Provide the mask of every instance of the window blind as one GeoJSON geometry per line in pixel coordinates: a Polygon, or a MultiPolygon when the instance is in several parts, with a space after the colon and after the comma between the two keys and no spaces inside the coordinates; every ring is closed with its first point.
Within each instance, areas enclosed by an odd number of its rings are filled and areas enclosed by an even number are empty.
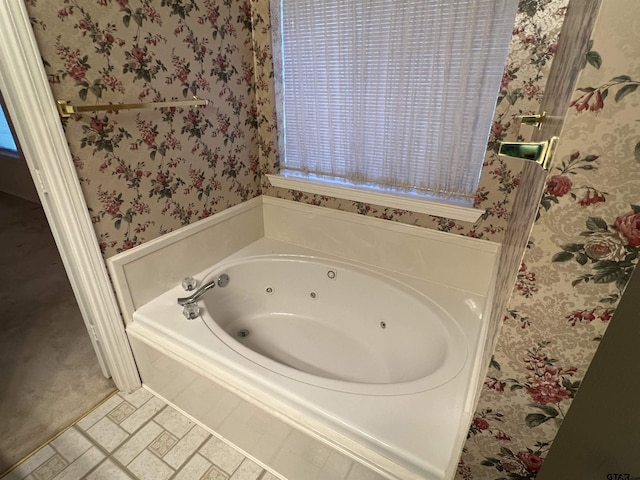
{"type": "Polygon", "coordinates": [[[279,90],[277,108],[282,173],[359,185],[378,186],[395,191],[429,194],[439,197],[472,198],[476,192],[518,2],[509,0],[274,0],[271,11],[274,24],[274,62],[279,90]]]}

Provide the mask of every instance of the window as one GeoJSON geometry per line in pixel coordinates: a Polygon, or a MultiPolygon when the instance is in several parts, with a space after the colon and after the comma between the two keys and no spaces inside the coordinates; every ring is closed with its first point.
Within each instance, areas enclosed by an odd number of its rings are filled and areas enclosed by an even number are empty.
{"type": "Polygon", "coordinates": [[[10,150],[17,153],[17,147],[15,142],[2,106],[0,106],[0,149],[10,150]]]}
{"type": "Polygon", "coordinates": [[[470,207],[476,191],[518,2],[513,0],[273,0],[274,44],[274,63],[278,85],[277,103],[279,146],[282,170],[279,175],[269,177],[272,184],[292,188],[353,199],[353,192],[373,192],[417,204],[426,199],[445,200],[470,207]]]}

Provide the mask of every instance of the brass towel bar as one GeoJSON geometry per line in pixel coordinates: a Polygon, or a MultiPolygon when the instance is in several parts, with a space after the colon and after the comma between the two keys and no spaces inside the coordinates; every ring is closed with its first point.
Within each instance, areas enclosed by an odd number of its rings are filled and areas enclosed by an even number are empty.
{"type": "Polygon", "coordinates": [[[73,113],[100,111],[113,111],[134,109],[155,108],[185,107],[188,106],[205,106],[209,104],[209,100],[193,97],[192,100],[175,101],[155,102],[131,104],[118,104],[98,105],[74,106],[63,100],[56,101],[59,114],[63,118],[69,118],[73,113]]]}

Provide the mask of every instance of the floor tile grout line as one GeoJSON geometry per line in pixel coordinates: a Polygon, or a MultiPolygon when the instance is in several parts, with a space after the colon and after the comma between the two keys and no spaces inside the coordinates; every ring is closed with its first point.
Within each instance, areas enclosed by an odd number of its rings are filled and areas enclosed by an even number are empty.
{"type": "Polygon", "coordinates": [[[113,456],[115,452],[126,440],[119,444],[113,452],[109,452],[105,447],[101,445],[95,440],[85,431],[81,427],[76,426],[77,430],[89,441],[95,446],[103,453],[105,454],[105,458],[102,463],[108,459],[110,459],[117,466],[122,470],[122,469],[128,474],[133,475],[133,477],[137,479],[138,477],[128,470],[125,465],[118,461],[118,459],[113,456]]]}
{"type": "Polygon", "coordinates": [[[154,396],[158,398],[182,415],[214,437],[221,441],[239,453],[244,457],[249,459],[277,478],[283,480],[288,480],[284,476],[276,472],[274,469],[239,447],[229,440],[224,437],[213,429],[207,426],[202,422],[186,412],[160,394],[156,392],[143,383],[142,387],[154,396]]]}
{"type": "MultiPolygon", "coordinates": [[[[169,480],[173,479],[179,474],[180,470],[188,464],[196,455],[200,455],[203,458],[208,462],[212,464],[209,460],[199,453],[201,448],[203,447],[205,443],[209,441],[212,436],[207,430],[203,429],[207,434],[206,438],[202,441],[200,443],[194,450],[182,463],[175,471],[175,473],[171,476],[169,480]]],[[[194,427],[192,429],[195,427],[201,428],[200,426],[194,423],[194,427]]]]}
{"type": "MultiPolygon", "coordinates": [[[[219,465],[215,463],[203,455],[200,451],[205,444],[213,438],[217,438],[217,436],[212,434],[206,429],[202,427],[178,410],[174,409],[174,410],[194,425],[189,431],[196,427],[200,428],[207,434],[206,438],[202,440],[189,456],[181,463],[179,467],[175,468],[164,460],[164,456],[158,458],[175,472],[169,477],[169,480],[178,475],[183,467],[195,456],[199,455],[209,463],[219,469],[231,478],[245,460],[252,460],[234,446],[229,444],[223,440],[226,445],[231,447],[243,456],[243,459],[231,474],[225,470],[219,465]]],[[[174,446],[172,446],[165,456],[178,445],[179,441],[183,439],[188,433],[188,431],[183,437],[179,439],[174,446]]],[[[171,433],[170,431],[160,424],[159,424],[164,431],[171,433]]],[[[161,433],[153,440],[155,441],[161,433]]],[[[260,464],[259,467],[264,469],[260,464]]],[[[166,406],[173,408],[169,405],[166,406]]]]}
{"type": "MultiPolygon", "coordinates": [[[[111,398],[120,392],[117,390],[111,393],[91,409],[87,411],[65,428],[28,454],[13,465],[3,472],[0,472],[0,479],[7,475],[24,463],[38,452],[47,446],[51,446],[52,442],[76,425],[81,420],[91,413],[111,398]]],[[[38,467],[44,463],[43,461],[38,467]]],[[[54,451],[58,452],[54,448],[54,451]]]]}
{"type": "MultiPolygon", "coordinates": [[[[110,455],[106,455],[103,459],[86,472],[82,477],[83,479],[87,477],[93,472],[98,469],[101,465],[105,463],[110,459],[110,455]]],[[[70,466],[74,463],[77,459],[73,462],[69,463],[66,467],[55,476],[50,480],[56,480],[56,478],[60,475],[70,466]]],[[[138,480],[138,478],[134,476],[134,480],[138,480]]],[[[131,472],[125,471],[125,473],[129,474],[131,472]]],[[[93,445],[93,446],[98,447],[97,445],[93,445]]]]}
{"type": "Polygon", "coordinates": [[[108,413],[104,416],[107,416],[116,409],[120,407],[123,403],[129,406],[133,409],[133,412],[128,415],[119,422],[117,422],[110,417],[109,418],[113,421],[119,425],[121,423],[131,416],[138,408],[133,405],[128,401],[125,399],[120,395],[118,395],[122,400],[122,402],[108,413]]]}
{"type": "MultiPolygon", "coordinates": [[[[113,452],[109,453],[109,457],[119,466],[123,468],[126,472],[131,474],[134,478],[138,478],[128,467],[128,465],[124,465],[115,455],[117,451],[121,448],[139,432],[147,426],[152,422],[160,428],[162,429],[163,427],[154,421],[155,415],[149,419],[131,434],[125,431],[129,436],[126,438],[114,448],[113,452]]],[[[129,464],[133,462],[143,451],[147,449],[148,445],[144,449],[136,455],[129,463],[129,464]]],[[[157,439],[162,432],[157,435],[151,443],[157,439]]],[[[173,469],[174,469],[170,466],[169,467],[173,469]]]]}
{"type": "MultiPolygon", "coordinates": [[[[142,454],[145,450],[149,450],[153,454],[165,465],[174,472],[168,478],[173,478],[179,471],[185,465],[186,461],[181,464],[178,468],[174,468],[173,466],[168,464],[164,459],[164,455],[160,456],[154,451],[148,448],[152,444],[159,438],[162,433],[166,432],[174,436],[173,433],[166,428],[161,424],[155,420],[157,416],[161,414],[161,412],[170,407],[167,403],[166,405],[160,410],[147,422],[148,424],[151,420],[163,430],[156,436],[154,438],[132,461],[132,462],[142,454]]],[[[169,450],[165,455],[169,453],[179,442],[184,437],[180,438],[176,437],[178,440],[169,450]]]]}
{"type": "MultiPolygon", "coordinates": [[[[106,448],[99,444],[97,440],[95,440],[87,430],[82,429],[82,427],[76,425],[78,429],[82,431],[92,442],[98,445],[111,456],[141,430],[154,420],[157,414],[158,414],[168,406],[165,402],[165,406],[163,407],[131,433],[109,418],[116,425],[128,436],[115,446],[112,452],[109,452],[106,448]]],[[[138,407],[135,407],[136,411],[143,407],[151,398],[138,407]]],[[[118,395],[122,401],[128,401],[120,395],[118,395]]],[[[99,421],[104,418],[108,418],[109,411],[99,421]]],[[[163,428],[159,423],[155,422],[158,427],[163,428]]]]}
{"type": "Polygon", "coordinates": [[[93,445],[97,447],[104,453],[107,455],[110,455],[110,452],[103,446],[94,439],[88,432],[77,425],[73,425],[79,433],[93,445]]]}
{"type": "Polygon", "coordinates": [[[252,461],[250,458],[245,456],[243,459],[233,471],[233,472],[229,474],[229,479],[231,479],[240,468],[244,462],[248,460],[255,464],[262,469],[262,471],[259,476],[256,480],[260,480],[264,475],[266,471],[264,467],[261,465],[257,463],[252,461]]]}
{"type": "MultiPolygon", "coordinates": [[[[97,468],[100,464],[104,463],[109,456],[108,452],[99,445],[87,438],[78,426],[74,423],[59,435],[48,443],[48,444],[56,454],[62,458],[67,463],[63,469],[54,476],[52,480],[61,474],[69,467],[77,461],[88,452],[91,448],[95,448],[104,455],[104,458],[88,471],[85,476],[97,468]],[[90,446],[72,461],[68,460],[64,455],[53,443],[57,438],[67,433],[72,430],[89,442],[90,446]]],[[[31,473],[35,472],[39,468],[52,458],[53,456],[43,462],[38,466],[31,473]]]]}
{"type": "MultiPolygon", "coordinates": [[[[165,462],[160,458],[156,456],[155,457],[157,458],[173,472],[166,478],[168,479],[172,478],[179,470],[177,470],[172,467],[165,462]]],[[[133,458],[129,464],[131,464],[148,450],[147,447],[145,447],[133,458]]],[[[127,466],[127,471],[132,473],[133,474],[129,468],[127,466]]],[[[134,475],[135,478],[139,478],[138,477],[134,475]]],[[[152,451],[149,452],[153,455],[152,451]]]]}
{"type": "Polygon", "coordinates": [[[242,461],[241,461],[231,473],[226,472],[227,471],[221,468],[223,467],[218,467],[220,468],[227,473],[229,477],[229,479],[234,475],[245,461],[249,459],[246,457],[244,457],[242,461]]]}
{"type": "Polygon", "coordinates": [[[97,470],[102,465],[109,461],[111,461],[118,469],[122,471],[133,480],[138,480],[140,478],[127,469],[123,467],[119,463],[115,462],[113,458],[109,454],[100,462],[82,477],[84,478],[88,477],[91,473],[97,470]]]}
{"type": "MultiPolygon", "coordinates": [[[[153,396],[138,407],[133,407],[137,410],[141,408],[154,397],[162,401],[165,405],[160,409],[151,417],[147,420],[139,427],[131,433],[123,429],[128,436],[114,448],[113,452],[107,452],[109,458],[120,467],[128,474],[132,475],[136,479],[138,478],[130,469],[116,458],[115,453],[126,443],[140,431],[152,422],[156,424],[162,431],[156,436],[152,442],[148,445],[132,459],[130,463],[140,456],[147,448],[154,441],[164,432],[172,433],[161,424],[155,421],[156,417],[160,415],[165,409],[172,407],[161,398],[151,392],[153,396]]],[[[163,457],[155,456],[174,472],[169,478],[175,477],[191,458],[197,454],[199,450],[212,435],[206,429],[205,431],[208,435],[206,439],[201,442],[193,453],[176,469],[165,461],[163,457]]],[[[192,420],[176,410],[178,413],[186,418],[195,426],[198,426],[192,420]]],[[[120,395],[120,398],[124,401],[128,401],[120,395]]],[[[179,438],[177,443],[184,437],[179,438]]],[[[127,418],[134,414],[132,412],[127,418]]],[[[151,452],[155,454],[152,450],[151,452]]]]}
{"type": "MultiPolygon", "coordinates": [[[[154,438],[147,446],[132,459],[130,463],[131,463],[143,453],[150,445],[156,441],[163,432],[167,432],[173,435],[170,431],[161,424],[155,420],[163,411],[170,407],[163,399],[159,399],[165,404],[164,407],[159,410],[135,432],[131,434],[129,438],[133,437],[133,435],[139,431],[151,422],[154,422],[162,431],[157,435],[154,438]]],[[[169,476],[169,479],[175,476],[179,471],[186,461],[179,467],[175,468],[167,463],[164,458],[157,455],[154,451],[149,449],[149,451],[153,454],[165,465],[174,472],[169,476]]],[[[159,398],[155,394],[154,397],[159,398]]],[[[123,442],[120,446],[121,446],[125,443],[123,442]]],[[[176,444],[180,441],[181,437],[176,444]]],[[[143,406],[141,404],[140,408],[143,406]]]]}
{"type": "MultiPolygon", "coordinates": [[[[114,447],[112,453],[108,450],[96,440],[88,432],[77,425],[75,425],[80,432],[94,445],[107,455],[104,461],[108,458],[120,469],[133,478],[138,479],[139,477],[135,474],[115,456],[115,453],[141,430],[153,421],[160,428],[165,429],[153,419],[169,406],[163,400],[164,406],[135,430],[130,433],[115,422],[114,423],[126,433],[127,437],[114,447]]],[[[143,407],[149,401],[154,397],[151,397],[139,406],[136,406],[132,404],[120,394],[122,392],[116,391],[117,396],[124,402],[128,403],[134,407],[136,411],[143,407]]],[[[107,418],[112,409],[101,418],[107,418]]],[[[133,413],[127,417],[127,418],[134,414],[133,413]]],[[[140,455],[138,454],[134,459],[140,455]]],[[[158,437],[156,436],[154,440],[158,437]]]]}
{"type": "MultiPolygon", "coordinates": [[[[71,425],[29,455],[25,460],[43,448],[49,445],[54,453],[26,474],[30,474],[57,454],[68,463],[57,475],[61,473],[80,458],[70,462],[50,443],[72,428],[92,445],[85,452],[94,447],[105,456],[101,460],[84,474],[83,478],[89,475],[110,460],[115,467],[134,480],[138,480],[140,478],[114,456],[119,449],[153,421],[162,431],[147,445],[138,453],[134,459],[148,449],[165,465],[173,471],[167,479],[174,479],[191,460],[198,455],[209,463],[227,474],[229,479],[233,477],[244,462],[248,460],[256,464],[261,470],[256,479],[261,480],[268,474],[280,479],[285,478],[248,454],[231,442],[213,430],[192,417],[159,395],[147,388],[147,390],[152,396],[138,406],[132,404],[117,391],[112,393],[97,405],[80,417],[71,425]],[[81,420],[101,406],[116,394],[121,401],[108,412],[101,416],[98,422],[104,418],[108,418],[122,429],[127,436],[110,451],[91,436],[88,431],[78,425],[81,420]],[[179,440],[168,450],[165,456],[170,452],[196,427],[202,429],[206,436],[194,447],[189,455],[175,468],[154,452],[148,448],[163,432],[168,432],[179,440]],[[135,408],[131,415],[151,401],[155,396],[163,405],[131,433],[107,416],[123,402],[127,402],[135,408]],[[228,472],[217,464],[202,455],[201,450],[212,438],[216,438],[229,447],[244,457],[238,465],[232,472],[228,472]],[[155,420],[166,411],[169,406],[193,425],[180,437],[171,433],[173,432],[155,420]]],[[[96,422],[88,428],[95,426],[96,422]]]]}
{"type": "Polygon", "coordinates": [[[37,471],[46,464],[52,460],[57,456],[63,460],[66,464],[64,466],[60,471],[56,473],[54,477],[57,476],[65,470],[71,463],[66,460],[55,448],[51,448],[56,452],[52,456],[45,460],[33,469],[32,472],[23,478],[36,477],[37,479],[37,471]]]}
{"type": "MultiPolygon", "coordinates": [[[[164,400],[156,395],[152,394],[153,396],[139,406],[133,405],[120,394],[120,398],[134,407],[135,411],[126,418],[128,418],[150,401],[155,397],[163,402],[164,406],[161,408],[135,430],[130,433],[118,425],[128,436],[114,448],[113,452],[108,453],[109,458],[128,474],[137,479],[138,477],[125,465],[115,456],[116,452],[121,448],[139,432],[142,430],[152,422],[159,427],[162,431],[140,452],[129,463],[133,462],[137,458],[146,450],[148,446],[156,440],[164,431],[172,433],[161,424],[155,421],[156,417],[160,415],[165,410],[171,406],[164,401],[164,400]]],[[[202,442],[190,457],[177,469],[167,463],[163,458],[156,455],[157,458],[170,468],[173,472],[169,478],[173,478],[187,462],[189,460],[198,452],[204,442],[202,442]]],[[[151,452],[155,454],[152,450],[151,452]]]]}

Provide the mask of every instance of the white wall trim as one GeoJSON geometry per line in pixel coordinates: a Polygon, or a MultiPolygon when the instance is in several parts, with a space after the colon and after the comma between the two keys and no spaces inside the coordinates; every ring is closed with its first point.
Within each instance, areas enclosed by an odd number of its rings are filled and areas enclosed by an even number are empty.
{"type": "Polygon", "coordinates": [[[296,190],[316,194],[329,196],[354,201],[358,201],[381,206],[400,209],[474,223],[485,211],[468,205],[464,205],[460,202],[441,200],[434,200],[419,198],[410,195],[392,194],[344,185],[335,185],[317,181],[277,174],[266,174],[272,186],[296,190]]]}
{"type": "Polygon", "coordinates": [[[0,86],[20,144],[57,245],[87,328],[96,332],[97,341],[90,335],[105,375],[111,375],[119,390],[130,391],[140,387],[140,381],[117,304],[95,234],[46,76],[25,5],[23,1],[2,1],[0,8],[0,86]]]}

